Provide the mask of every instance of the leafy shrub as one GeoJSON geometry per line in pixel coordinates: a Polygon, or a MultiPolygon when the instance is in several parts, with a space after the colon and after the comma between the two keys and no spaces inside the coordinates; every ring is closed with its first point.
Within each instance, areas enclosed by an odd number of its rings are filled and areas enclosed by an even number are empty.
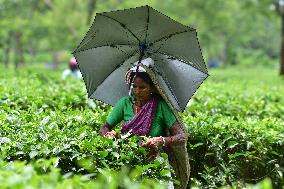
{"type": "MultiPolygon", "coordinates": [[[[60,72],[53,72],[40,69],[29,68],[18,73],[12,70],[0,73],[0,103],[0,161],[5,162],[19,162],[21,168],[32,166],[40,176],[49,178],[51,173],[58,172],[55,181],[61,183],[63,177],[72,173],[74,181],[67,182],[75,186],[83,176],[91,174],[95,177],[100,174],[100,170],[119,171],[126,165],[130,166],[129,174],[133,171],[137,171],[141,177],[167,181],[173,179],[168,176],[173,170],[167,165],[165,153],[156,161],[147,161],[144,149],[138,146],[139,137],[112,140],[101,137],[97,134],[99,127],[105,120],[111,108],[103,103],[87,99],[85,86],[81,80],[60,80],[60,72]],[[40,170],[39,161],[48,161],[54,158],[58,161],[54,171],[50,168],[48,173],[40,170]]],[[[241,187],[247,187],[247,183],[257,183],[266,177],[270,178],[274,188],[280,188],[283,184],[284,160],[283,156],[284,148],[284,123],[284,95],[283,81],[274,77],[273,70],[263,70],[259,68],[249,72],[241,68],[235,67],[234,69],[216,70],[212,74],[211,78],[203,84],[190,102],[185,112],[181,113],[183,121],[187,124],[190,137],[188,143],[188,151],[191,163],[191,185],[203,188],[217,188],[222,186],[241,187]]],[[[1,169],[4,175],[7,170],[1,169]]]]}
{"type": "Polygon", "coordinates": [[[138,170],[133,170],[131,171],[124,166],[121,171],[117,171],[107,170],[100,169],[98,175],[93,174],[83,175],[68,173],[62,175],[60,169],[56,168],[57,163],[57,159],[43,160],[45,159],[39,159],[32,163],[27,164],[24,162],[17,161],[11,162],[7,162],[0,160],[0,176],[1,188],[5,189],[18,188],[34,188],[38,189],[53,188],[63,189],[76,188],[104,188],[113,189],[122,188],[129,189],[142,188],[165,189],[166,183],[160,183],[150,178],[142,179],[141,174],[138,170]]]}

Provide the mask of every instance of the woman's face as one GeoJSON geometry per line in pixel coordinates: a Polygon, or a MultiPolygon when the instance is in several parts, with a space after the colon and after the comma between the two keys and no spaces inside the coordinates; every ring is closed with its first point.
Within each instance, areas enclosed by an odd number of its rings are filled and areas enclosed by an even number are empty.
{"type": "Polygon", "coordinates": [[[134,80],[133,87],[133,91],[135,96],[137,100],[146,102],[147,101],[150,99],[151,95],[152,89],[151,85],[145,82],[142,78],[138,77],[137,76],[134,80]]]}

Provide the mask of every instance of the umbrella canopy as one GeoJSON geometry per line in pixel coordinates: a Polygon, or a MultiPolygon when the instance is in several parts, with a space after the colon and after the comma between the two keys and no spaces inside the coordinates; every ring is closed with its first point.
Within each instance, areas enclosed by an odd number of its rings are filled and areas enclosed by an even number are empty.
{"type": "Polygon", "coordinates": [[[122,97],[128,95],[128,88],[124,81],[127,70],[133,66],[135,62],[142,62],[145,58],[150,58],[155,62],[151,68],[157,76],[157,80],[160,86],[162,86],[172,105],[177,111],[183,111],[189,100],[203,81],[208,77],[208,72],[204,62],[197,37],[197,33],[195,29],[181,24],[177,22],[148,6],[143,6],[135,8],[101,13],[97,13],[94,21],[92,25],[84,38],[77,48],[73,53],[77,60],[86,86],[89,97],[97,99],[109,104],[113,105],[122,97]]]}

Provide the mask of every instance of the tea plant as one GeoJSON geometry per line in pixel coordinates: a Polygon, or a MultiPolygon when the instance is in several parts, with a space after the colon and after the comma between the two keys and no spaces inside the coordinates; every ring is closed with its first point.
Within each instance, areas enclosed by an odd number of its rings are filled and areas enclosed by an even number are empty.
{"type": "MultiPolygon", "coordinates": [[[[61,80],[61,73],[31,66],[18,73],[13,70],[0,73],[0,151],[0,161],[5,168],[1,168],[0,173],[1,177],[7,180],[2,182],[9,185],[10,175],[18,174],[17,178],[22,181],[23,175],[28,171],[32,179],[22,183],[37,183],[39,179],[43,179],[46,186],[55,187],[83,187],[90,188],[106,181],[100,181],[101,175],[114,175],[112,183],[117,183],[116,177],[120,174],[132,185],[134,180],[147,184],[157,181],[167,182],[175,179],[171,168],[168,164],[166,154],[162,154],[156,161],[146,159],[146,151],[138,145],[139,137],[129,137],[112,140],[99,136],[97,132],[111,110],[110,106],[98,101],[87,99],[86,91],[83,81],[70,78],[66,80],[61,80]],[[96,180],[81,182],[86,177],[96,180]],[[123,171],[125,166],[129,167],[127,171],[123,171]],[[140,175],[134,179],[134,174],[140,175]],[[12,170],[11,165],[17,167],[12,170]]],[[[189,131],[188,149],[191,167],[191,186],[201,188],[238,187],[243,188],[248,187],[248,183],[257,183],[268,177],[274,188],[281,188],[284,184],[283,176],[284,170],[284,81],[274,76],[272,68],[256,68],[249,70],[237,67],[229,69],[212,70],[209,79],[204,82],[190,101],[185,111],[180,114],[189,131]]],[[[15,180],[15,187],[24,187],[15,180]]]]}

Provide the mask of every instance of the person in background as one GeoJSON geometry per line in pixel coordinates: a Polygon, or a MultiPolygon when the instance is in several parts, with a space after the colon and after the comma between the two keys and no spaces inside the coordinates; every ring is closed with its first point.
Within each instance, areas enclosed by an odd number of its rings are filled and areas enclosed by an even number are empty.
{"type": "Polygon", "coordinates": [[[71,76],[76,79],[81,79],[82,77],[82,75],[80,71],[79,67],[75,58],[76,57],[72,57],[69,62],[69,68],[64,70],[62,74],[62,79],[66,79],[69,76],[71,76]]]}

